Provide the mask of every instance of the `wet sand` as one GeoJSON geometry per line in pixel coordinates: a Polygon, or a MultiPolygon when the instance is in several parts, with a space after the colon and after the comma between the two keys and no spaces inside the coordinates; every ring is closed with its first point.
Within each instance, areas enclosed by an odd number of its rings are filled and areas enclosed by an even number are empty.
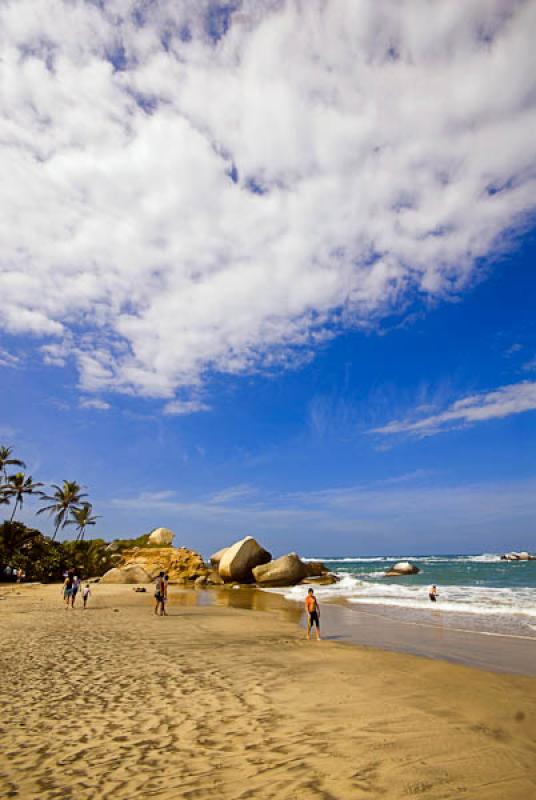
{"type": "Polygon", "coordinates": [[[242,608],[243,592],[182,592],[173,586],[167,619],[153,616],[151,593],[136,594],[130,586],[95,586],[90,609],[63,610],[59,586],[0,587],[1,652],[0,797],[75,800],[154,798],[313,800],[383,797],[398,800],[408,797],[525,800],[536,793],[536,679],[495,673],[423,658],[332,641],[307,642],[299,625],[300,610],[251,594],[251,605],[260,609],[270,602],[270,613],[242,608]]]}

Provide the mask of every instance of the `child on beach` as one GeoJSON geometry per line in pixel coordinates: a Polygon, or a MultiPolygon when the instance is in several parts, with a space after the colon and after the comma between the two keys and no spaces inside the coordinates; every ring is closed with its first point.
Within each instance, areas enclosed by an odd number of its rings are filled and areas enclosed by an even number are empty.
{"type": "Polygon", "coordinates": [[[316,627],[316,636],[317,640],[320,640],[320,621],[319,623],[320,612],[319,605],[312,588],[309,588],[307,596],[305,600],[305,606],[307,614],[307,639],[309,640],[313,623],[316,627]]]}
{"type": "Polygon", "coordinates": [[[429,590],[429,599],[430,601],[435,603],[437,600],[438,593],[436,585],[432,585],[429,590]]]}
{"type": "Polygon", "coordinates": [[[91,589],[89,583],[86,583],[86,584],[82,591],[83,604],[83,608],[86,609],[88,600],[91,595],[91,589]]]}

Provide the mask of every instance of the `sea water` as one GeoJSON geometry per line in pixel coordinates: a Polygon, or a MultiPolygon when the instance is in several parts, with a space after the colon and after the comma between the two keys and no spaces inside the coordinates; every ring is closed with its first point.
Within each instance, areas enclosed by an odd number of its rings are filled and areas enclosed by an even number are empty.
{"type": "MultiPolygon", "coordinates": [[[[374,557],[318,558],[306,560],[321,560],[339,579],[338,583],[328,586],[316,586],[315,591],[319,599],[337,599],[362,610],[373,609],[391,617],[423,623],[446,625],[471,630],[536,638],[536,561],[507,562],[494,554],[473,555],[401,555],[374,557]],[[421,570],[417,575],[387,578],[385,572],[398,561],[410,561],[421,570]],[[432,584],[437,585],[439,595],[437,603],[430,602],[427,591],[432,584]]],[[[283,591],[287,599],[300,600],[308,588],[301,585],[283,591]]]]}

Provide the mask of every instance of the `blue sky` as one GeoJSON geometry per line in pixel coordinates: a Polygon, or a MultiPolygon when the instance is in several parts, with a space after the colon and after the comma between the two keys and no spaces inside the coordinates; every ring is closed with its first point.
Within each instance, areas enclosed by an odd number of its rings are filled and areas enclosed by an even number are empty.
{"type": "Polygon", "coordinates": [[[424,24],[416,2],[401,2],[395,15],[372,2],[308,3],[147,3],[113,0],[113,14],[94,4],[18,0],[0,8],[5,84],[11,88],[3,109],[7,133],[0,150],[5,179],[0,190],[0,382],[0,441],[14,446],[36,479],[48,482],[74,478],[86,486],[100,520],[94,532],[107,538],[138,535],[162,524],[175,530],[178,542],[207,553],[250,533],[278,554],[293,549],[307,555],[495,551],[536,547],[536,279],[534,89],[532,82],[534,3],[440,3],[424,24]]]}
{"type": "Polygon", "coordinates": [[[344,332],[320,348],[310,363],[281,373],[211,379],[207,391],[212,410],[190,415],[163,415],[160,403],[142,398],[111,396],[109,409],[80,408],[75,376],[69,367],[46,367],[33,355],[34,341],[5,339],[2,345],[21,359],[19,365],[2,367],[1,413],[3,440],[15,445],[35,476],[45,481],[72,477],[85,484],[102,519],[95,531],[107,537],[138,534],[160,524],[172,527],[181,542],[208,552],[236,536],[256,534],[277,552],[292,548],[308,554],[330,554],[489,551],[535,546],[536,412],[527,411],[419,435],[401,433],[388,436],[372,432],[392,419],[408,419],[444,409],[459,398],[534,379],[536,277],[534,273],[536,238],[529,233],[498,263],[490,267],[488,276],[460,299],[424,310],[405,324],[391,324],[369,332],[344,332]]]}

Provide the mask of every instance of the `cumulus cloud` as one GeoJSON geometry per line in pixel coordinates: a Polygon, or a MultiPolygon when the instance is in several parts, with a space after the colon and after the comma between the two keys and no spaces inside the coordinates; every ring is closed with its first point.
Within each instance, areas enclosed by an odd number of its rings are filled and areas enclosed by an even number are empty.
{"type": "Polygon", "coordinates": [[[474,0],[471,4],[417,0],[390,2],[247,0],[230,4],[185,0],[84,2],[80,0],[5,0],[0,7],[1,78],[4,89],[1,105],[0,326],[11,333],[45,337],[43,355],[50,364],[75,359],[83,391],[122,391],[173,400],[177,392],[199,392],[208,375],[290,366],[312,355],[319,342],[343,325],[366,325],[418,298],[423,302],[457,293],[477,278],[483,261],[505,245],[507,234],[527,221],[535,200],[536,112],[532,33],[536,25],[536,3],[522,0],[474,0]]]}
{"type": "Polygon", "coordinates": [[[444,411],[415,420],[393,421],[384,426],[374,429],[373,432],[387,435],[398,434],[410,434],[418,436],[427,436],[464,425],[501,418],[529,411],[536,410],[536,382],[530,381],[524,381],[520,383],[508,385],[491,391],[467,396],[453,403],[444,411]]]}

